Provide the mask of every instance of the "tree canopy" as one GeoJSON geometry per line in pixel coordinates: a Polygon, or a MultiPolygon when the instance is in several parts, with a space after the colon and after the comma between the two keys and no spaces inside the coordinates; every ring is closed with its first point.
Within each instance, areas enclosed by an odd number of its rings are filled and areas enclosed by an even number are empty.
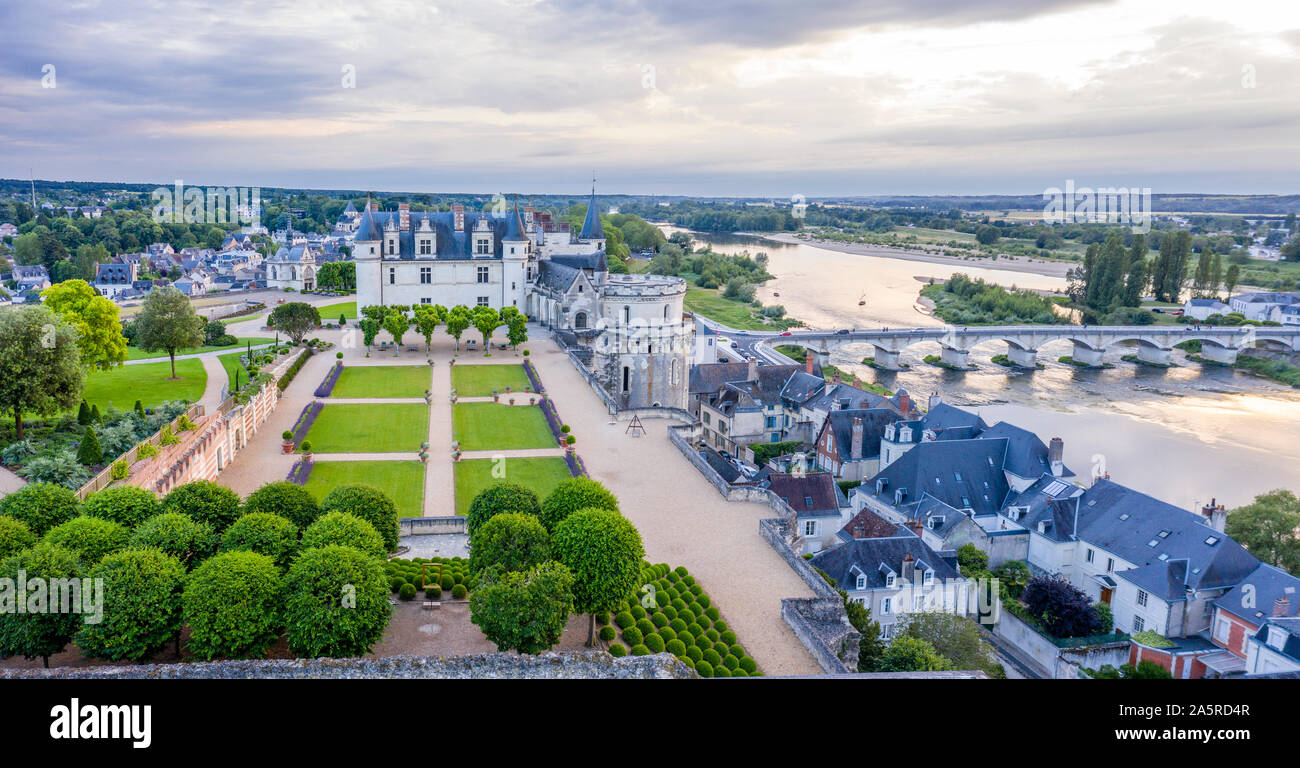
{"type": "Polygon", "coordinates": [[[175,356],[177,350],[200,346],[204,343],[206,323],[195,311],[189,299],[178,290],[170,286],[164,286],[150,291],[133,322],[135,345],[147,351],[167,351],[171,364],[172,379],[176,378],[175,367],[175,356]]]}
{"type": "Polygon", "coordinates": [[[78,333],[71,325],[42,306],[23,306],[0,312],[0,412],[13,416],[18,439],[24,436],[23,418],[26,413],[49,417],[76,407],[81,397],[84,379],[78,333]]]}

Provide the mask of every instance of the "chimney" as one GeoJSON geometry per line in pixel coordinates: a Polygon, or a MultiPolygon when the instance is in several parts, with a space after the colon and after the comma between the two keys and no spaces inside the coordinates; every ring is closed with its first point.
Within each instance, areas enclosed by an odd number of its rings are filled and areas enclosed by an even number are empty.
{"type": "Polygon", "coordinates": [[[1212,498],[1210,504],[1203,507],[1202,511],[1206,524],[1218,532],[1223,533],[1225,529],[1226,519],[1226,510],[1224,506],[1216,504],[1216,499],[1212,498]]]}
{"type": "Polygon", "coordinates": [[[898,398],[899,408],[903,416],[907,417],[910,413],[912,409],[912,404],[910,396],[905,390],[900,389],[898,392],[898,398]]]}
{"type": "Polygon", "coordinates": [[[1063,440],[1059,437],[1052,437],[1049,443],[1048,454],[1048,460],[1052,474],[1056,477],[1061,477],[1064,471],[1063,462],[1063,440]]]}
{"type": "MultiPolygon", "coordinates": [[[[908,520],[908,526],[917,537],[920,538],[924,529],[923,521],[919,518],[908,520]]],[[[912,559],[910,554],[905,556],[904,561],[904,566],[906,569],[907,563],[912,559]]]]}
{"type": "Polygon", "coordinates": [[[753,382],[758,381],[759,376],[758,371],[758,362],[756,358],[752,358],[748,361],[747,376],[747,381],[753,382]]]}
{"type": "Polygon", "coordinates": [[[399,229],[406,232],[409,228],[410,220],[410,208],[408,203],[399,203],[399,229]]]}
{"type": "Polygon", "coordinates": [[[931,393],[928,400],[928,410],[933,410],[938,405],[942,403],[941,398],[939,393],[936,391],[931,393]]]}
{"type": "Polygon", "coordinates": [[[815,354],[811,351],[806,351],[805,368],[805,372],[810,375],[815,375],[815,354]]]}
{"type": "MultiPolygon", "coordinates": [[[[905,581],[910,583],[914,577],[915,565],[915,558],[909,553],[904,555],[901,564],[900,578],[905,581]]],[[[919,537],[919,521],[917,521],[917,534],[919,537]]]]}
{"type": "Polygon", "coordinates": [[[1284,595],[1274,601],[1272,617],[1287,617],[1289,613],[1290,602],[1288,596],[1284,595]]]}
{"type": "Polygon", "coordinates": [[[453,213],[454,223],[454,230],[458,232],[464,232],[464,206],[461,204],[453,204],[451,207],[453,213]]]}
{"type": "Polygon", "coordinates": [[[531,226],[534,221],[534,208],[530,205],[526,205],[523,210],[523,218],[525,226],[531,226]]]}
{"type": "Polygon", "coordinates": [[[852,425],[851,432],[850,459],[854,460],[861,459],[863,455],[864,429],[861,417],[854,417],[852,425]]]}

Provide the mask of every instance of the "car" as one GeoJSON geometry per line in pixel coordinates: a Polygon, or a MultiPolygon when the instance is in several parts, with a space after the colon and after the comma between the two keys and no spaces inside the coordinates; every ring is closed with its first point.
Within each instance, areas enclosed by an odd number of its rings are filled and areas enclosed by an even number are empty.
{"type": "Polygon", "coordinates": [[[850,331],[846,329],[841,329],[843,330],[836,331],[836,335],[849,335],[850,331]]]}
{"type": "Polygon", "coordinates": [[[779,335],[783,337],[787,337],[792,335],[792,332],[788,331],[785,331],[779,334],[779,335]]]}

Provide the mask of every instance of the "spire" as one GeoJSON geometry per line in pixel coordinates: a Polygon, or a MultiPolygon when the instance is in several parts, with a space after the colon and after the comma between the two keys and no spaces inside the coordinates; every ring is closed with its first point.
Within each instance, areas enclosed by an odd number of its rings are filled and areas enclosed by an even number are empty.
{"type": "Polygon", "coordinates": [[[598,210],[596,206],[595,189],[595,177],[593,172],[593,177],[592,190],[587,211],[586,216],[579,238],[584,240],[605,239],[601,224],[598,210]]]}
{"type": "Polygon", "coordinates": [[[382,238],[379,229],[375,221],[371,207],[370,199],[368,194],[365,209],[363,213],[356,233],[354,236],[354,241],[378,241],[382,238]]]}
{"type": "Polygon", "coordinates": [[[522,222],[517,202],[514,206],[512,215],[509,216],[507,223],[507,229],[502,239],[504,241],[525,241],[528,239],[525,233],[525,228],[522,222]]]}

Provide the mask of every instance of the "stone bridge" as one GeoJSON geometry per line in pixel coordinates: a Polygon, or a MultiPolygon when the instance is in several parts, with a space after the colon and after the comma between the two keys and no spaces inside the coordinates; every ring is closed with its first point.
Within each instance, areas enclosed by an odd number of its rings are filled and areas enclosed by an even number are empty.
{"type": "Polygon", "coordinates": [[[1186,341],[1200,341],[1204,358],[1227,364],[1234,363],[1240,350],[1256,347],[1292,352],[1300,351],[1300,328],[1264,326],[1114,326],[1029,325],[1025,326],[948,326],[933,328],[897,328],[793,331],[789,335],[753,334],[756,346],[797,345],[813,352],[819,365],[824,364],[832,348],[849,343],[868,343],[875,347],[875,362],[878,367],[899,369],[901,351],[921,342],[933,342],[941,345],[941,360],[947,364],[964,369],[971,349],[984,342],[997,341],[1006,344],[1008,360],[1020,367],[1036,367],[1039,346],[1053,341],[1066,340],[1073,342],[1073,360],[1082,365],[1097,366],[1102,365],[1104,352],[1113,345],[1124,343],[1136,344],[1137,358],[1148,363],[1168,365],[1173,346],[1186,341]]]}

